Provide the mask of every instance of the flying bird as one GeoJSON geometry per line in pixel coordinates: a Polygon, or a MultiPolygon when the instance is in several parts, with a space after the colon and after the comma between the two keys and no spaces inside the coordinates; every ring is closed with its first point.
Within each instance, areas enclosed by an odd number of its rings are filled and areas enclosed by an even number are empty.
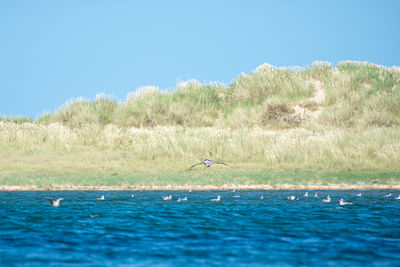
{"type": "Polygon", "coordinates": [[[50,202],[51,206],[57,207],[59,206],[61,201],[64,200],[64,197],[60,197],[62,198],[59,198],[55,200],[54,200],[50,198],[41,198],[39,199],[48,200],[50,202]]]}
{"type": "Polygon", "coordinates": [[[221,164],[227,166],[229,166],[226,163],[213,161],[213,160],[206,159],[201,162],[196,164],[195,164],[188,169],[189,170],[190,170],[194,167],[198,165],[204,164],[207,168],[211,166],[211,164],[221,164]]]}

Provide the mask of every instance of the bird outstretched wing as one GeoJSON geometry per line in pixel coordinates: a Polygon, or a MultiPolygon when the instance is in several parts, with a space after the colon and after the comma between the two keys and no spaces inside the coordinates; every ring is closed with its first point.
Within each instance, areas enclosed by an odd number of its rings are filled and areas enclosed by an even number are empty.
{"type": "Polygon", "coordinates": [[[64,197],[60,197],[62,198],[58,198],[58,199],[54,201],[57,203],[58,203],[62,200],[64,200],[64,197]]]}
{"type": "Polygon", "coordinates": [[[190,170],[194,167],[198,165],[200,165],[204,163],[202,162],[195,164],[188,169],[189,170],[190,170]]]}
{"type": "Polygon", "coordinates": [[[49,198],[39,198],[42,200],[47,200],[51,203],[49,204],[53,204],[54,200],[53,202],[53,199],[49,198]]]}
{"type": "Polygon", "coordinates": [[[216,164],[220,164],[228,166],[226,163],[221,162],[211,161],[211,163],[216,164]]]}

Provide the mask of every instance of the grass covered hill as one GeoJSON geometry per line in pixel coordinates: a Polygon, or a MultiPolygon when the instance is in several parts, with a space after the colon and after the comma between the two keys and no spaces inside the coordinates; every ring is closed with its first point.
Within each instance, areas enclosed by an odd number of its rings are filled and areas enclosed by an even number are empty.
{"type": "Polygon", "coordinates": [[[376,180],[381,177],[380,183],[400,184],[400,67],[389,68],[362,62],[340,62],[336,68],[325,62],[317,62],[306,68],[278,68],[265,64],[248,74],[240,74],[229,86],[218,83],[204,84],[194,81],[179,84],[175,90],[165,92],[153,87],[146,87],[128,95],[125,102],[101,95],[92,101],[82,100],[70,101],[53,114],[46,114],[34,121],[26,118],[2,118],[0,122],[0,185],[26,185],[53,186],[59,184],[91,185],[212,184],[234,183],[239,184],[258,184],[289,183],[294,184],[355,183],[366,183],[365,179],[376,180]],[[206,158],[227,162],[230,166],[214,166],[205,172],[200,166],[189,173],[185,171],[189,166],[206,158]],[[348,173],[358,173],[354,177],[348,173]]]}
{"type": "MultiPolygon", "coordinates": [[[[74,129],[89,124],[105,125],[111,124],[123,127],[149,127],[169,125],[176,125],[188,127],[216,127],[220,128],[257,127],[272,129],[303,127],[311,123],[342,128],[380,126],[387,127],[400,125],[400,68],[390,68],[362,62],[340,62],[336,68],[325,62],[316,62],[308,68],[276,68],[266,64],[259,66],[253,73],[239,75],[230,85],[214,83],[204,85],[196,81],[185,82],[178,85],[176,89],[170,92],[161,91],[154,87],[144,87],[127,95],[126,101],[120,102],[108,97],[100,95],[94,101],[82,100],[70,101],[53,114],[45,114],[34,123],[48,125],[56,122],[74,129]],[[314,97],[317,92],[322,92],[318,99],[314,97]]],[[[30,121],[25,118],[9,118],[8,120],[19,122],[30,121]]]]}

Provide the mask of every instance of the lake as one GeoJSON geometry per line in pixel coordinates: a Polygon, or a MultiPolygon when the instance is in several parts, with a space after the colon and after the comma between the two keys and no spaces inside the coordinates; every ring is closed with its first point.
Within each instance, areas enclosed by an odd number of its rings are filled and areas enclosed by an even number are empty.
{"type": "Polygon", "coordinates": [[[394,199],[400,192],[395,190],[373,191],[345,191],[327,190],[309,191],[309,197],[303,197],[305,191],[278,191],[192,191],[50,191],[0,192],[0,265],[18,265],[41,266],[47,265],[92,266],[112,266],[119,265],[142,266],[307,266],[315,265],[348,266],[400,266],[400,200],[394,199]],[[38,199],[42,197],[58,198],[66,197],[59,207],[51,207],[48,201],[38,199]],[[339,198],[356,204],[347,206],[339,206],[339,198]],[[329,195],[333,198],[330,203],[323,203],[320,198],[329,195]],[[172,201],[161,201],[160,196],[173,195],[172,201]],[[213,202],[209,200],[221,194],[221,201],[213,202]],[[287,200],[290,195],[298,196],[299,200],[287,200]],[[177,198],[186,196],[189,200],[177,202],[177,198]],[[240,198],[233,198],[233,194],[240,194],[240,198]],[[102,195],[106,200],[95,200],[102,195]],[[315,191],[321,197],[314,197],[315,191]],[[381,196],[391,193],[390,197],[381,196]],[[355,196],[361,192],[362,197],[355,196]]]}

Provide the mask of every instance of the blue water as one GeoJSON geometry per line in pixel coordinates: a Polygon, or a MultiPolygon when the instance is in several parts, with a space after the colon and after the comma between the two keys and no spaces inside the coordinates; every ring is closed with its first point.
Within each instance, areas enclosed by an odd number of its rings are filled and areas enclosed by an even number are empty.
{"type": "Polygon", "coordinates": [[[399,191],[318,191],[320,196],[332,195],[332,203],[323,203],[310,192],[310,198],[301,197],[305,191],[240,191],[241,198],[231,198],[232,191],[142,191],[111,191],[105,192],[83,191],[43,192],[0,192],[0,265],[18,265],[41,266],[49,265],[90,266],[113,266],[117,265],[152,266],[294,266],[328,265],[333,266],[400,266],[400,201],[393,198],[399,191]],[[47,201],[37,199],[41,197],[61,197],[66,197],[59,207],[51,207],[47,201]],[[178,197],[188,196],[188,202],[169,201],[161,201],[160,196],[170,195],[178,197]],[[338,200],[342,197],[357,204],[353,206],[339,206],[338,200]],[[288,195],[296,195],[301,198],[296,201],[286,200],[288,195]],[[220,202],[208,201],[219,194],[223,197],[220,202]],[[390,199],[381,196],[390,192],[394,195],[390,199]],[[103,201],[94,199],[104,194],[107,199],[103,201]],[[362,192],[362,197],[355,196],[357,192],[362,192]],[[129,196],[134,193],[134,200],[129,196]]]}

